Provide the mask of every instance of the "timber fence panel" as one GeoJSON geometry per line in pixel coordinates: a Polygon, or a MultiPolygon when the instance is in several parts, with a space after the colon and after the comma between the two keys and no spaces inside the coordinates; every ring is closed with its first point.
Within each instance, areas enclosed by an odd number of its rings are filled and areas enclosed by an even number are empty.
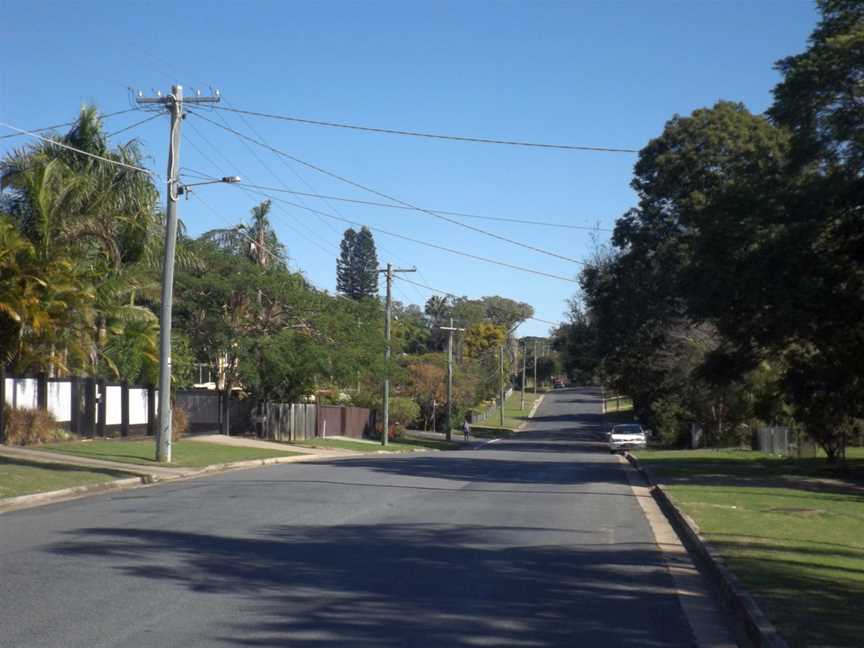
{"type": "Polygon", "coordinates": [[[186,413],[190,431],[201,432],[218,430],[221,422],[220,407],[221,393],[210,390],[178,390],[175,396],[175,405],[183,409],[186,413]]]}

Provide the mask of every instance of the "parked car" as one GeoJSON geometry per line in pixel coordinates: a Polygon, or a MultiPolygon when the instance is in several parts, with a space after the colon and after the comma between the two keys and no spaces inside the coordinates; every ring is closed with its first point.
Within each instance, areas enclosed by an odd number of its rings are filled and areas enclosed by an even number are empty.
{"type": "Polygon", "coordinates": [[[644,429],[637,423],[630,423],[626,424],[620,424],[613,426],[608,436],[610,452],[617,452],[633,448],[645,448],[647,445],[647,435],[644,429]]]}

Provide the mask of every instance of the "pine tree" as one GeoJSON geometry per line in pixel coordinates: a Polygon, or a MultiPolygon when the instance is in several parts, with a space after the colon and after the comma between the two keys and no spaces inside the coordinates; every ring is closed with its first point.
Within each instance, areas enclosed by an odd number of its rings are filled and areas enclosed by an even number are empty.
{"type": "Polygon", "coordinates": [[[340,247],[340,256],[337,260],[337,291],[353,299],[371,298],[376,296],[378,291],[378,261],[373,236],[368,228],[362,227],[359,233],[351,228],[345,231],[340,247]]]}

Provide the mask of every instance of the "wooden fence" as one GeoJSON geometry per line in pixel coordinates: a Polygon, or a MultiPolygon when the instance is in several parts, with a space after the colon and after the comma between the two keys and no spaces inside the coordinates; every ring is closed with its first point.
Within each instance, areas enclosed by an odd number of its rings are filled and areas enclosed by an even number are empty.
{"type": "Polygon", "coordinates": [[[275,441],[289,442],[310,439],[316,437],[317,415],[317,406],[313,404],[291,404],[268,402],[260,402],[253,411],[252,420],[256,434],[260,438],[275,441]]]}
{"type": "Polygon", "coordinates": [[[374,415],[369,409],[357,407],[335,406],[320,406],[318,416],[318,436],[326,437],[339,436],[354,438],[372,437],[374,431],[375,421],[374,415]]]}

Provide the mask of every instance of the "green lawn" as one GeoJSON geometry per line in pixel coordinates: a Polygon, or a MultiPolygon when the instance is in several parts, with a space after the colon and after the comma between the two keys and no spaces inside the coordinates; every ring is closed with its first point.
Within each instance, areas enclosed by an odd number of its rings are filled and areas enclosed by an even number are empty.
{"type": "Polygon", "coordinates": [[[505,430],[512,431],[519,427],[526,420],[528,420],[528,415],[534,402],[542,396],[542,393],[534,394],[529,391],[525,393],[524,401],[525,405],[524,409],[520,408],[521,400],[521,392],[515,389],[510,396],[505,400],[504,407],[504,424],[500,426],[500,417],[497,409],[486,421],[478,422],[475,427],[482,429],[499,430],[505,430]]]}
{"type": "MultiPolygon", "coordinates": [[[[43,445],[39,447],[47,450],[85,457],[142,465],[158,465],[155,459],[155,442],[151,440],[96,440],[43,445]]],[[[239,447],[192,441],[179,441],[172,444],[172,466],[185,467],[203,467],[208,465],[294,455],[299,454],[295,452],[239,447]]]]}
{"type": "Polygon", "coordinates": [[[864,616],[860,613],[864,589],[864,448],[850,450],[850,474],[840,474],[826,465],[824,459],[785,459],[750,451],[636,451],[637,457],[665,487],[676,503],[698,524],[705,538],[719,550],[733,570],[792,646],[861,646],[864,633],[864,616]]]}
{"type": "Polygon", "coordinates": [[[51,491],[74,487],[108,483],[118,478],[128,476],[108,471],[88,470],[81,470],[66,466],[44,465],[39,465],[0,458],[0,498],[14,497],[22,495],[51,491]]]}
{"type": "Polygon", "coordinates": [[[606,398],[605,403],[605,409],[607,413],[622,412],[628,412],[633,410],[633,404],[631,399],[624,396],[616,398],[606,398]]]}
{"type": "MultiPolygon", "coordinates": [[[[385,449],[379,442],[357,441],[345,439],[318,438],[297,442],[293,445],[316,448],[333,448],[349,450],[357,452],[377,452],[385,449]]],[[[399,441],[390,441],[386,447],[386,451],[399,452],[411,452],[415,450],[444,450],[459,449],[459,444],[433,440],[408,438],[404,438],[399,441]]]]}

